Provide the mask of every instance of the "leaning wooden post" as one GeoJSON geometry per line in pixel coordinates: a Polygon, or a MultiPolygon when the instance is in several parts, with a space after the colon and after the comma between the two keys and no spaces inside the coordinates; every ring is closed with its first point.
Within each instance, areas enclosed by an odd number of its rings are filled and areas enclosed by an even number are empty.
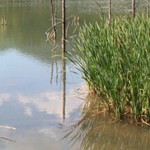
{"type": "Polygon", "coordinates": [[[132,0],[132,16],[135,17],[135,0],[132,0]]]}
{"type": "Polygon", "coordinates": [[[63,92],[63,113],[62,111],[63,115],[63,121],[65,118],[65,112],[66,96],[66,63],[65,59],[66,47],[66,13],[65,4],[65,0],[62,0],[62,83],[63,81],[62,85],[63,84],[62,88],[63,92]]]}

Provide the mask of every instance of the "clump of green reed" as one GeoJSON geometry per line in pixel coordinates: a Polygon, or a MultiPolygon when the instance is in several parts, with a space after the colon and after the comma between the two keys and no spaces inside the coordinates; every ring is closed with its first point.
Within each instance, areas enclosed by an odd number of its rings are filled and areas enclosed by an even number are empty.
{"type": "Polygon", "coordinates": [[[100,96],[103,103],[108,110],[112,112],[118,117],[123,118],[130,115],[133,119],[138,120],[149,123],[150,121],[150,18],[143,15],[137,15],[134,19],[129,17],[123,17],[121,18],[117,17],[113,19],[109,26],[106,19],[102,19],[100,23],[96,22],[85,25],[79,29],[79,36],[76,41],[75,47],[76,57],[70,59],[77,65],[75,66],[80,70],[90,89],[94,89],[95,92],[100,96]]]}

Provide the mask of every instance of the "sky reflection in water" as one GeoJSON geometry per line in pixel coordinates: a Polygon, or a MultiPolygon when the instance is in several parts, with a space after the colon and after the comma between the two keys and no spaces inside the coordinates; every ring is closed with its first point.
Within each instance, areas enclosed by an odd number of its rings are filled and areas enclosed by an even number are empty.
{"type": "MultiPolygon", "coordinates": [[[[62,148],[61,142],[59,141],[63,134],[61,136],[61,131],[59,128],[59,124],[63,124],[62,113],[62,106],[61,75],[61,71],[59,73],[58,84],[54,81],[50,84],[51,63],[47,64],[29,55],[25,55],[21,53],[17,51],[19,50],[10,48],[6,51],[0,52],[0,66],[1,70],[0,83],[0,112],[1,118],[0,125],[7,125],[15,127],[17,131],[10,131],[8,130],[4,132],[1,128],[0,132],[0,136],[8,137],[16,140],[16,143],[8,143],[8,140],[1,144],[4,145],[4,149],[21,149],[25,148],[26,150],[35,149],[39,150],[43,148],[53,147],[54,150],[62,148]]],[[[83,101],[77,97],[82,97],[81,94],[85,92],[85,89],[80,86],[84,85],[82,84],[80,75],[76,75],[70,72],[69,66],[67,69],[67,90],[66,117],[66,122],[71,122],[80,116],[79,109],[83,101]],[[80,91],[76,89],[80,87],[80,91]]],[[[59,71],[61,66],[61,62],[58,62],[59,66],[59,71]]],[[[57,75],[54,74],[54,80],[57,75]]]]}

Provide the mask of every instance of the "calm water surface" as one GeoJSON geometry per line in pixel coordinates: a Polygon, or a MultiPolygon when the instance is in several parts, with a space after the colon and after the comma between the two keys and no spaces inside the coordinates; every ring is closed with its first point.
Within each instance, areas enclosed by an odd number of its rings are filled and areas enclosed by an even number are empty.
{"type": "MultiPolygon", "coordinates": [[[[72,150],[89,149],[93,150],[106,149],[133,149],[149,149],[150,145],[150,132],[149,130],[136,127],[125,126],[124,128],[117,124],[108,125],[107,123],[99,125],[100,119],[95,118],[89,119],[85,122],[83,122],[75,129],[75,133],[81,133],[81,139],[71,146],[71,138],[70,136],[62,140],[62,137],[67,134],[66,129],[70,131],[70,125],[78,122],[78,121],[81,116],[80,110],[83,103],[83,99],[86,95],[86,89],[84,81],[81,78],[81,76],[71,63],[67,61],[67,79],[66,83],[67,89],[65,112],[66,118],[64,122],[62,112],[63,108],[62,103],[62,68],[61,70],[62,63],[60,58],[55,59],[55,63],[51,56],[51,51],[53,48],[49,42],[46,42],[46,37],[45,33],[51,25],[50,18],[51,13],[50,12],[49,3],[31,3],[27,1],[20,3],[17,1],[13,4],[9,2],[5,3],[0,1],[0,10],[1,18],[5,17],[7,22],[7,26],[0,26],[0,126],[11,126],[16,128],[16,130],[12,130],[7,128],[0,128],[0,137],[6,137],[17,142],[13,142],[0,139],[0,150],[7,150],[72,150]],[[73,73],[74,71],[78,74],[73,73]]],[[[88,3],[74,2],[70,1],[67,5],[68,11],[68,15],[80,16],[80,22],[92,20],[96,20],[98,18],[97,7],[95,9],[93,3],[88,3]],[[84,9],[88,7],[90,9],[84,9]]],[[[61,41],[59,38],[57,48],[59,55],[61,51],[59,46],[61,41]]],[[[74,27],[70,27],[69,31],[69,35],[73,34],[74,27]]],[[[68,44],[68,50],[71,50],[71,44],[68,44]]],[[[61,37],[59,33],[58,37],[61,37]]]]}
{"type": "MultiPolygon", "coordinates": [[[[17,128],[15,130],[0,128],[0,137],[6,137],[15,140],[16,143],[4,140],[0,140],[0,149],[9,150],[31,150],[51,149],[55,150],[64,149],[70,149],[65,142],[59,141],[63,136],[62,128],[76,120],[80,116],[79,107],[83,101],[79,98],[77,98],[79,92],[79,88],[81,88],[80,93],[84,93],[81,86],[85,83],[81,79],[81,75],[72,73],[75,69],[71,63],[67,63],[67,79],[66,83],[67,87],[67,93],[65,111],[66,119],[64,123],[62,113],[63,108],[62,103],[62,84],[61,75],[62,71],[61,66],[61,59],[59,58],[53,63],[51,56],[52,45],[48,42],[46,42],[46,37],[45,33],[51,25],[50,18],[50,9],[48,5],[32,6],[19,6],[9,5],[0,7],[1,14],[6,17],[7,26],[0,26],[0,117],[0,126],[11,126],[17,128]]],[[[58,45],[58,51],[62,51],[58,45]]]]}

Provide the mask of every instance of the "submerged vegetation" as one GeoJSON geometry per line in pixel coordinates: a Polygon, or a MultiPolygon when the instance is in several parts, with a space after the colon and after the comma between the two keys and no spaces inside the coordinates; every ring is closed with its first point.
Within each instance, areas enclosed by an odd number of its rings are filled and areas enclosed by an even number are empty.
{"type": "Polygon", "coordinates": [[[128,16],[122,17],[116,17],[111,20],[111,24],[108,24],[108,20],[104,18],[97,22],[86,24],[79,29],[79,36],[76,42],[75,47],[76,57],[71,57],[71,60],[77,67],[81,72],[89,87],[90,91],[91,90],[99,96],[99,106],[95,104],[95,109],[99,109],[99,111],[105,110],[110,112],[118,118],[122,119],[129,118],[137,122],[142,122],[150,126],[150,47],[149,49],[150,41],[150,19],[147,15],[141,14],[137,14],[134,19],[128,16]]]}

